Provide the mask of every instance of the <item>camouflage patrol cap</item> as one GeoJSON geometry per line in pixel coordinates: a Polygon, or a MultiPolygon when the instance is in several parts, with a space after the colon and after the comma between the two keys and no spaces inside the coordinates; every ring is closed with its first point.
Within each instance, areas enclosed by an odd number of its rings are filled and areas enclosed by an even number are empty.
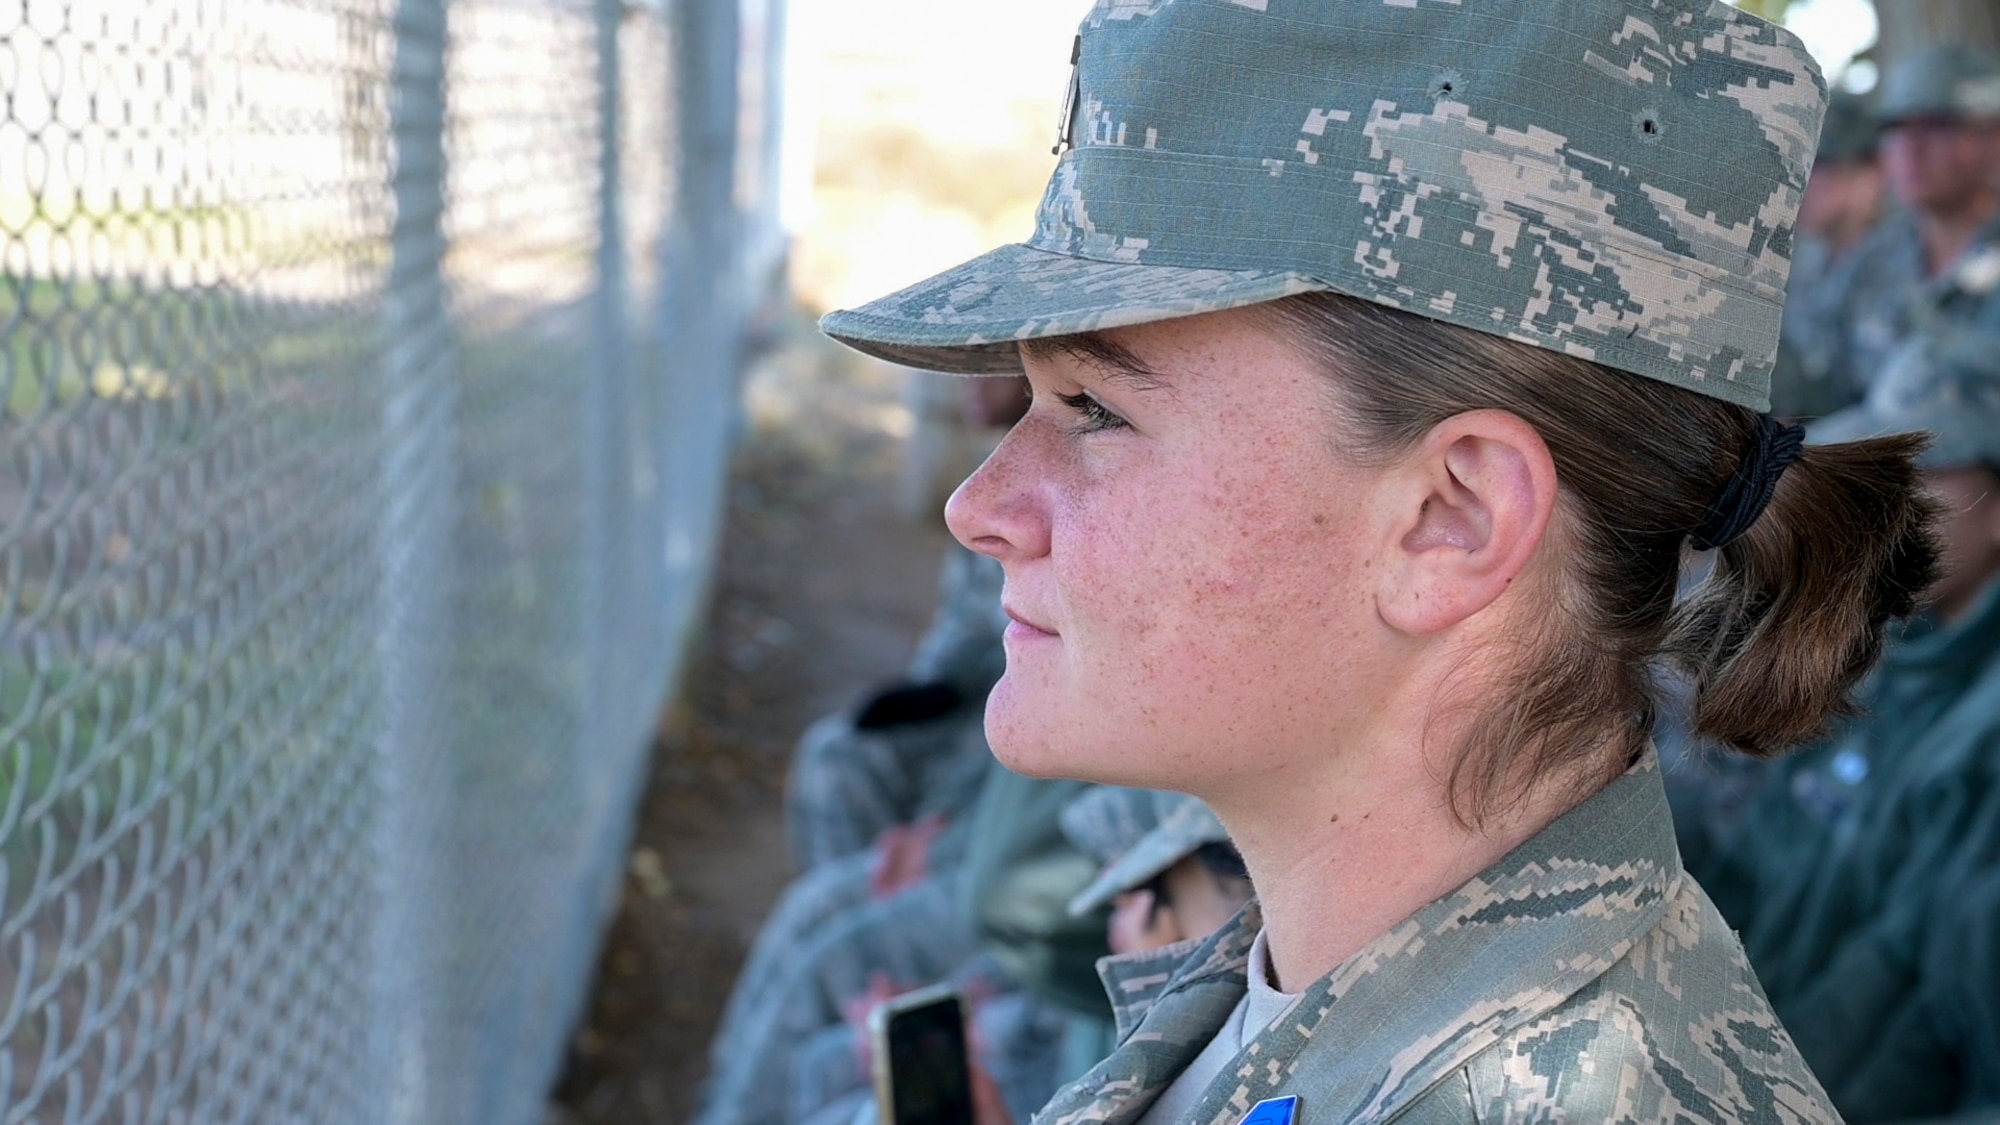
{"type": "Polygon", "coordinates": [[[1019,371],[1018,342],[1241,307],[1311,290],[1335,291],[1598,362],[1764,410],[1798,208],[1826,97],[1819,71],[1796,37],[1718,0],[1099,0],[1082,23],[1067,139],[1030,238],[860,308],[826,316],[824,331],[862,351],[905,364],[976,374],[1019,371]]]}
{"type": "Polygon", "coordinates": [[[1158,824],[1162,796],[1180,800],[1179,795],[1161,795],[1149,790],[1095,784],[1065,804],[1058,816],[1059,826],[1070,843],[1096,860],[1100,866],[1108,865],[1129,851],[1158,824]]]}
{"type": "Polygon", "coordinates": [[[1859,159],[1875,152],[1878,146],[1879,133],[1876,117],[1866,96],[1840,89],[1830,96],[1815,158],[1817,164],[1830,164],[1859,159]]]}
{"type": "Polygon", "coordinates": [[[1988,48],[1964,44],[1951,44],[1917,49],[1896,59],[1884,76],[1876,115],[1884,126],[1918,118],[1958,118],[1976,120],[2000,118],[2000,55],[1988,48]]]}
{"type": "Polygon", "coordinates": [[[1196,798],[1176,793],[1150,792],[1156,825],[1111,862],[1068,904],[1071,915],[1083,915],[1103,905],[1119,894],[1138,889],[1208,843],[1227,842],[1229,834],[1208,806],[1196,798]]]}
{"type": "Polygon", "coordinates": [[[1929,431],[1934,443],[1918,460],[1925,469],[1944,470],[1980,465],[2000,466],[2000,333],[1971,326],[1946,324],[1911,339],[1896,352],[1871,387],[1865,402],[1814,424],[1808,432],[1811,442],[1829,444],[1897,433],[1929,431]]]}

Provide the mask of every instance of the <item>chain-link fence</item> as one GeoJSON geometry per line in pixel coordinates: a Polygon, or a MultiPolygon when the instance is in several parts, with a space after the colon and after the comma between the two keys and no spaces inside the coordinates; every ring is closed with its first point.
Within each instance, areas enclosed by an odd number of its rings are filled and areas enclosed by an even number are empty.
{"type": "Polygon", "coordinates": [[[617,888],[651,724],[706,583],[744,325],[772,267],[778,0],[0,0],[0,1122],[509,1124],[538,1120],[617,888]]]}

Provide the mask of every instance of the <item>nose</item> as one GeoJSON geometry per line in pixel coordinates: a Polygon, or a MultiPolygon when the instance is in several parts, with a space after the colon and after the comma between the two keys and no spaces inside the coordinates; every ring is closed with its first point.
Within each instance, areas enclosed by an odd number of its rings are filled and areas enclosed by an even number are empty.
{"type": "Polygon", "coordinates": [[[1048,474],[1047,421],[1032,411],[1009,431],[985,462],[957,488],[946,504],[946,524],[961,545],[1005,563],[1047,555],[1050,541],[1049,518],[1046,502],[1048,474]]]}

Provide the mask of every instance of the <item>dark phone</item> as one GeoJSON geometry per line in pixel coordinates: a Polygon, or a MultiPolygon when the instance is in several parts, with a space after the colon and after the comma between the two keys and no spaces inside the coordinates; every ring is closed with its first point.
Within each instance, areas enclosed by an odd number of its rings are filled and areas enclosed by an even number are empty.
{"type": "Polygon", "coordinates": [[[942,986],[905,994],[874,1009],[869,1021],[873,1050],[875,1084],[882,1122],[886,1125],[973,1125],[973,1111],[970,1070],[962,1000],[955,990],[942,986]]]}

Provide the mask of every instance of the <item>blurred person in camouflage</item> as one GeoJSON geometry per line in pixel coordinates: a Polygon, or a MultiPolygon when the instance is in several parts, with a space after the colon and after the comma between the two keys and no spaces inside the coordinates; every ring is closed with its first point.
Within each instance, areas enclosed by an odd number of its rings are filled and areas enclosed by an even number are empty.
{"type": "Polygon", "coordinates": [[[1069,903],[1070,914],[1083,917],[1109,904],[1112,908],[1106,938],[1113,953],[1122,955],[1157,950],[1219,932],[1254,895],[1248,872],[1221,822],[1203,802],[1183,794],[1100,786],[1092,788],[1065,810],[1064,829],[1074,842],[1104,863],[1098,877],[1069,903]],[[1143,833],[1092,834],[1077,821],[1151,823],[1143,833]],[[1104,816],[1097,807],[1114,805],[1123,815],[1104,816]]]}
{"type": "MultiPolygon", "coordinates": [[[[710,1049],[711,1073],[697,1120],[706,1125],[761,1125],[819,1115],[819,1104],[838,1097],[853,1066],[840,1053],[844,1024],[858,1022],[872,1004],[901,992],[948,979],[994,1003],[986,1021],[995,1068],[1017,1090],[1049,1073],[1074,1074],[1073,1050],[1091,1051],[1103,1038],[1089,1033],[1106,1009],[1090,967],[1106,952],[1102,917],[1072,918],[1064,908],[1095,872],[1096,865],[1062,836],[1060,811],[1084,786],[1078,782],[1029,780],[1000,768],[987,750],[988,773],[973,810],[942,830],[922,871],[905,871],[886,881],[871,851],[831,861],[801,876],[766,923],[710,1049]]],[[[977,726],[960,734],[985,743],[977,726]]]]}
{"type": "MultiPolygon", "coordinates": [[[[1103,925],[1106,905],[1115,902],[1104,937],[1113,953],[1141,952],[1208,935],[1223,927],[1251,896],[1247,874],[1224,829],[1205,806],[1185,795],[1091,785],[1062,804],[1059,827],[1073,848],[1099,865],[1097,877],[1067,904],[1067,915],[1103,925]]],[[[1086,1026],[1088,1056],[1079,1063],[1065,1061],[1077,1048],[1065,1038],[1079,1030],[1061,1009],[1026,990],[982,974],[959,982],[972,1003],[969,1027],[983,1092],[1012,1120],[1025,1120],[1053,1094],[1060,1082],[1075,1077],[1108,1051],[1086,1026]]],[[[874,1121],[874,1099],[867,1087],[868,1063],[858,1007],[854,1026],[827,1029],[800,1051],[792,1067],[795,1092],[791,1121],[805,1125],[847,1125],[874,1121]]]]}
{"type": "MultiPolygon", "coordinates": [[[[1980,866],[1946,877],[1956,896],[1932,900],[1939,914],[1925,923],[1933,933],[1924,950],[1921,999],[1913,999],[1883,1031],[1884,1038],[1900,1043],[1905,1056],[1916,1063],[1912,1085],[1934,1081],[1935,1095],[1918,1086],[1917,1096],[1940,1103],[1985,1108],[1957,1113],[1961,1125],[2000,1125],[2000,1004],[1995,1004],[1993,982],[2000,981],[2000,866],[1987,860],[1980,866]]],[[[1989,837],[2000,830],[1987,826],[1979,834],[1989,837]]],[[[1989,816],[2000,812],[1989,804],[1989,816]]]]}
{"type": "MultiPolygon", "coordinates": [[[[832,857],[802,872],[785,890],[762,925],[734,984],[711,1044],[711,1074],[721,1075],[755,1027],[771,1021],[801,963],[814,959],[805,952],[835,932],[846,935],[833,944],[870,943],[867,936],[877,927],[913,926],[914,941],[893,943],[873,973],[861,976],[863,990],[874,974],[921,985],[958,962],[972,943],[971,931],[959,921],[957,888],[971,835],[972,816],[963,814],[950,820],[936,819],[912,825],[892,825],[877,843],[847,855],[832,857]]],[[[947,724],[929,732],[933,738],[958,739],[959,745],[935,751],[939,757],[984,760],[987,775],[997,769],[978,721],[947,724]]]]}
{"type": "Polygon", "coordinates": [[[1689,842],[1690,866],[1740,935],[1770,1000],[1848,1121],[1863,1123],[2000,1112],[2000,1055],[1992,1036],[2000,1017],[2000,977],[1993,954],[1968,958],[1946,951],[1981,944],[2000,949],[2000,917],[1967,892],[2000,868],[2000,505],[2000,332],[1940,323],[1906,344],[1870,390],[1867,402],[1817,423],[1811,440],[1827,444],[1903,432],[1930,432],[1936,441],[1921,459],[1930,488],[1944,501],[1943,570],[1926,614],[1894,632],[1880,665],[1858,693],[1862,711],[1818,747],[1775,764],[1743,811],[1711,840],[1689,842]]]}
{"type": "MultiPolygon", "coordinates": [[[[999,974],[979,958],[977,934],[963,909],[966,857],[977,817],[965,817],[942,830],[926,849],[922,871],[885,872],[874,849],[830,861],[805,873],[791,885],[761,929],[709,1048],[710,1070],[695,1120],[702,1125],[777,1125],[788,1120],[798,1098],[794,1086],[811,1080],[795,1067],[801,1054],[825,1032],[861,1017],[872,1003],[901,992],[952,978],[976,992],[986,989],[999,974]]],[[[970,728],[961,735],[978,740],[980,732],[970,728]]]]}
{"type": "MultiPolygon", "coordinates": [[[[792,1048],[885,988],[915,988],[957,973],[980,988],[976,935],[959,905],[973,810],[995,766],[981,729],[984,698],[1004,666],[998,565],[953,545],[943,562],[938,609],[901,682],[880,688],[855,708],[818,720],[799,741],[787,782],[787,833],[800,873],[766,919],[739,974],[711,1044],[711,1074],[702,1121],[781,1121],[786,1110],[786,1080],[763,1071],[790,1065],[792,1048]]],[[[1025,380],[1000,380],[962,395],[965,415],[974,426],[1004,429],[1026,409],[1025,380]]]]}
{"type": "Polygon", "coordinates": [[[1694,673],[1698,728],[1750,753],[1772,754],[1806,739],[1867,669],[1885,621],[1909,613],[1935,562],[1911,439],[1879,439],[1829,455],[1765,412],[1797,206],[1825,100],[1816,66],[1790,33],[1708,0],[1550,0],[1512,5],[1324,0],[1098,0],[1078,37],[1063,150],[1031,238],[822,323],[831,336],[879,358],[968,374],[1027,373],[1035,403],[947,508],[954,534],[1005,567],[1008,669],[988,701],[987,732],[1003,762],[1029,774],[1191,792],[1215,808],[1255,876],[1259,900],[1209,939],[1104,963],[1120,1036],[1111,1055],[1045,1106],[1038,1122],[1714,1121],[1838,1119],[1761,995],[1729,929],[1680,865],[1649,734],[1652,665],[1671,658],[1694,673]],[[1706,586],[1677,607],[1675,584],[1688,546],[1717,558],[1706,586]],[[1249,1018],[1254,963],[1286,1012],[1265,1026],[1249,1018]]]}
{"type": "Polygon", "coordinates": [[[2000,328],[2000,55],[1985,47],[1950,45],[1919,49],[1895,60],[1887,70],[1877,102],[1881,164],[1898,208],[1835,266],[1833,309],[1812,319],[1846,326],[1836,337],[1801,339],[1801,368],[1811,392],[1804,406],[1857,403],[1899,345],[1927,324],[1941,319],[2000,328]]]}
{"type": "MultiPolygon", "coordinates": [[[[953,545],[943,562],[938,608],[901,682],[880,688],[853,710],[831,714],[811,725],[796,749],[787,784],[787,835],[800,878],[794,881],[762,926],[721,1019],[715,1043],[734,1043],[747,1014],[762,1007],[783,977],[784,961],[810,937],[850,910],[890,899],[956,865],[963,852],[966,813],[977,799],[992,760],[980,729],[984,698],[1005,665],[1000,645],[999,569],[992,561],[953,545]]],[[[992,428],[1008,426],[1026,405],[1024,381],[1003,381],[964,396],[966,418],[975,425],[992,428]]]]}
{"type": "MultiPolygon", "coordinates": [[[[984,697],[1003,668],[998,566],[954,545],[943,562],[938,609],[901,682],[880,688],[853,710],[826,716],[807,730],[795,752],[787,784],[787,834],[800,874],[767,918],[736,981],[711,1046],[711,1074],[724,1077],[754,1028],[767,1028],[785,1006],[784,995],[801,961],[817,963],[827,955],[806,952],[817,943],[835,951],[885,944],[869,940],[877,929],[910,928],[916,939],[890,942],[859,971],[865,979],[925,982],[962,960],[973,942],[956,908],[958,875],[967,836],[967,818],[993,763],[980,728],[984,697]]],[[[965,416],[977,427],[1005,427],[1025,408],[1025,381],[1003,381],[964,396],[965,416]]],[[[761,1121],[755,1095],[746,1100],[724,1097],[711,1102],[761,1121]]]]}
{"type": "Polygon", "coordinates": [[[1831,378],[1842,334],[1848,330],[1843,300],[1847,288],[1840,269],[1850,253],[1882,218],[1886,184],[1877,149],[1878,132],[1873,110],[1864,96],[1837,90],[1831,96],[1810,179],[1801,202],[1792,271],[1787,284],[1779,359],[1772,378],[1773,413],[1792,420],[1813,419],[1859,401],[1865,389],[1831,378]]]}
{"type": "MultiPolygon", "coordinates": [[[[1000,635],[1007,621],[1000,609],[1001,572],[993,561],[954,545],[948,549],[941,577],[938,609],[902,681],[877,690],[852,711],[827,716],[810,726],[795,752],[787,783],[787,831],[796,867],[802,872],[872,848],[880,855],[877,864],[904,881],[922,875],[928,853],[947,823],[966,812],[976,799],[990,755],[964,732],[980,725],[985,697],[1005,667],[1000,635]]],[[[1028,407],[1025,380],[996,380],[963,392],[963,411],[970,424],[987,429],[1005,429],[1028,407]]]]}

